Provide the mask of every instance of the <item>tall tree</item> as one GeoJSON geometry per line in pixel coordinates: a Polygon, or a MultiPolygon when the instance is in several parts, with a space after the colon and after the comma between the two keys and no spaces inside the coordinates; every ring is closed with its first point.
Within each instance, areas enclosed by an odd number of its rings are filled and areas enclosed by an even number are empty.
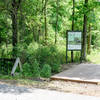
{"type": "Polygon", "coordinates": [[[45,29],[45,42],[47,39],[47,1],[49,0],[45,0],[44,9],[44,17],[45,29]]]}
{"type": "Polygon", "coordinates": [[[72,31],[74,31],[74,24],[75,12],[75,0],[73,0],[73,6],[72,19],[72,31]]]}
{"type": "Polygon", "coordinates": [[[87,44],[88,42],[87,47],[87,53],[90,54],[91,50],[91,25],[89,23],[88,31],[88,35],[87,44]]]}
{"type": "MultiPolygon", "coordinates": [[[[72,19],[72,31],[74,31],[74,23],[75,11],[75,0],[73,0],[73,6],[72,19]]],[[[73,63],[73,51],[71,51],[71,60],[73,63]]]]}
{"type": "Polygon", "coordinates": [[[57,37],[58,27],[58,16],[59,4],[59,0],[57,0],[56,3],[56,22],[55,35],[55,45],[57,41],[57,37]]]}
{"type": "Polygon", "coordinates": [[[84,14],[84,18],[83,31],[83,48],[82,46],[83,52],[82,50],[83,56],[82,55],[83,58],[81,59],[86,60],[86,46],[87,34],[87,17],[88,5],[88,0],[85,0],[85,5],[84,3],[85,7],[85,11],[86,10],[84,14]]]}
{"type": "Polygon", "coordinates": [[[16,50],[17,40],[18,36],[17,38],[18,34],[18,30],[17,23],[17,18],[18,10],[20,6],[22,0],[17,0],[19,1],[15,0],[12,0],[12,4],[11,2],[12,7],[11,12],[12,26],[12,34],[13,32],[12,38],[13,52],[13,57],[17,56],[16,55],[16,50]]]}

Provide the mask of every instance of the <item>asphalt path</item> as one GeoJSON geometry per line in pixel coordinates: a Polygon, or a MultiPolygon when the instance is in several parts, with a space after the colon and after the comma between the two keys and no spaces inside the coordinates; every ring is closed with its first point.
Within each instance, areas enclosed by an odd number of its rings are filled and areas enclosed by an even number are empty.
{"type": "Polygon", "coordinates": [[[66,93],[54,91],[42,89],[32,88],[28,88],[20,86],[9,85],[5,84],[0,84],[0,100],[100,100],[100,98],[98,97],[88,96],[76,94],[66,93]]]}

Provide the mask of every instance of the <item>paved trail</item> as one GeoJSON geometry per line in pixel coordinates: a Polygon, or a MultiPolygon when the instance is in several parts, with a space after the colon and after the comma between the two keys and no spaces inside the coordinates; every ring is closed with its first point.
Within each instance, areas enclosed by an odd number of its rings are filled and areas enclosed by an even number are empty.
{"type": "Polygon", "coordinates": [[[68,81],[69,80],[70,81],[88,83],[93,83],[97,84],[100,83],[100,64],[88,64],[83,63],[79,64],[68,64],[63,67],[69,67],[69,69],[65,70],[64,71],[52,76],[51,78],[53,79],[60,80],[67,80],[68,81]]]}
{"type": "Polygon", "coordinates": [[[0,84],[0,100],[100,100],[100,98],[89,96],[81,95],[66,93],[53,91],[40,89],[32,88],[20,87],[12,85],[0,84]]]}

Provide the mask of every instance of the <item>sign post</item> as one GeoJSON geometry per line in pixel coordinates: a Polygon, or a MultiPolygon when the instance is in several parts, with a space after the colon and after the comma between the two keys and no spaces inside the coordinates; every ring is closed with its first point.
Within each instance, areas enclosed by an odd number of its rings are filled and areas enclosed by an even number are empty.
{"type": "MultiPolygon", "coordinates": [[[[68,59],[67,55],[67,51],[80,51],[81,52],[81,56],[82,56],[82,32],[80,31],[67,31],[66,34],[66,62],[67,64],[67,59],[68,59]]],[[[80,58],[81,61],[81,57],[80,58]]]]}

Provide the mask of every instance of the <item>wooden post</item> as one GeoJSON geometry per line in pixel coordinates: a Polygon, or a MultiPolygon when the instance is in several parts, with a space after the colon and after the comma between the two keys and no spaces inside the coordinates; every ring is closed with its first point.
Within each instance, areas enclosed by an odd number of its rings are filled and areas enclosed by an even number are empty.
{"type": "Polygon", "coordinates": [[[80,52],[81,52],[80,60],[80,63],[82,63],[82,48],[80,52]]]}
{"type": "Polygon", "coordinates": [[[73,51],[71,49],[71,62],[73,62],[73,51]]]}
{"type": "Polygon", "coordinates": [[[11,73],[12,76],[14,76],[14,74],[16,70],[16,69],[18,66],[19,63],[20,71],[22,71],[22,67],[21,62],[19,58],[17,58],[13,67],[11,73]]]}
{"type": "Polygon", "coordinates": [[[68,56],[67,58],[67,54],[68,46],[67,48],[68,44],[68,40],[67,42],[68,38],[68,32],[66,30],[66,63],[67,65],[68,56]]]}

